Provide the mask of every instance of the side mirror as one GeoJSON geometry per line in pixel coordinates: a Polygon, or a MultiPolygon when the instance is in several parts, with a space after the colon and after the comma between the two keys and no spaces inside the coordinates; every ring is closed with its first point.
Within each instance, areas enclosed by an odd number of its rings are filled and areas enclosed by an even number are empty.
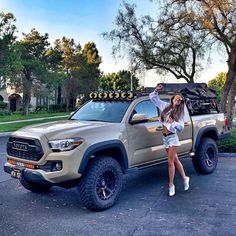
{"type": "Polygon", "coordinates": [[[137,113],[133,115],[129,123],[132,124],[143,123],[148,121],[147,115],[142,113],[137,113]]]}

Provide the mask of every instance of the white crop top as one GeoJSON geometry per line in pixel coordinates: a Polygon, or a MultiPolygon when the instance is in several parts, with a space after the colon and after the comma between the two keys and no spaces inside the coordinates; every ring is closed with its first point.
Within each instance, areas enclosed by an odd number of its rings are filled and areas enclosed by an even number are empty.
{"type": "MultiPolygon", "coordinates": [[[[164,125],[170,132],[174,133],[183,131],[184,127],[184,116],[180,117],[179,122],[175,121],[172,123],[168,122],[168,119],[171,111],[169,111],[167,115],[166,120],[161,124],[164,125]]],[[[166,106],[168,106],[170,103],[163,101],[159,98],[158,92],[155,91],[149,94],[150,101],[151,100],[155,106],[159,108],[160,112],[162,112],[166,106]]]]}

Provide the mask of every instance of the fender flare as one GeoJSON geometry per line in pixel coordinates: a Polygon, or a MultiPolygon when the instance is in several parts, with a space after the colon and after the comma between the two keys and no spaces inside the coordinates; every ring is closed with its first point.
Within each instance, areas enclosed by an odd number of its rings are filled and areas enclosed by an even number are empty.
{"type": "MultiPolygon", "coordinates": [[[[212,126],[212,127],[203,128],[199,130],[196,141],[194,146],[194,150],[196,150],[199,145],[200,142],[205,133],[210,132],[214,132],[215,137],[211,137],[213,138],[211,139],[216,140],[218,139],[218,132],[216,127],[212,126]]],[[[206,136],[210,138],[211,138],[210,136],[206,136]]]]}
{"type": "Polygon", "coordinates": [[[121,161],[123,165],[122,168],[123,172],[125,173],[128,168],[128,158],[127,153],[123,144],[120,140],[108,140],[110,141],[105,141],[94,144],[89,147],[85,152],[82,158],[82,159],[78,172],[81,174],[83,174],[91,156],[92,155],[97,152],[107,150],[105,149],[118,148],[122,155],[121,156],[121,161]]]}

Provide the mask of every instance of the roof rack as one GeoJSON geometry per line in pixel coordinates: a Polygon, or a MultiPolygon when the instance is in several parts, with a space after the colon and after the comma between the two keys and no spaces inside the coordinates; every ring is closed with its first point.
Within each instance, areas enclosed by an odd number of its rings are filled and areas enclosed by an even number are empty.
{"type": "MultiPolygon", "coordinates": [[[[201,89],[205,89],[207,88],[207,84],[205,83],[159,83],[163,85],[164,89],[158,93],[166,93],[170,94],[181,93],[182,90],[188,88],[186,89],[190,89],[190,90],[199,88],[201,89]]],[[[145,89],[144,87],[144,92],[149,93],[154,91],[155,87],[146,87],[145,89]]]]}
{"type": "MultiPolygon", "coordinates": [[[[208,87],[206,83],[194,83],[190,84],[186,83],[162,83],[163,87],[165,88],[158,93],[163,94],[172,94],[172,95],[180,93],[185,99],[186,104],[191,115],[203,114],[208,113],[216,111],[219,112],[219,110],[217,106],[216,97],[216,91],[213,89],[208,87]]],[[[154,91],[155,88],[151,87],[147,87],[146,89],[145,87],[145,93],[147,94],[154,91]]]]}

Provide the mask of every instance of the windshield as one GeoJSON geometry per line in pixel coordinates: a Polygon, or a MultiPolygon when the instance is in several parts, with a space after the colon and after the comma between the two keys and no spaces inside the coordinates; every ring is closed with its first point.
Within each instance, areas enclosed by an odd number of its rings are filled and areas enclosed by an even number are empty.
{"type": "Polygon", "coordinates": [[[82,106],[75,114],[74,113],[70,119],[79,120],[93,121],[112,122],[117,123],[121,122],[122,119],[125,113],[131,102],[132,101],[91,101],[82,106]]]}

